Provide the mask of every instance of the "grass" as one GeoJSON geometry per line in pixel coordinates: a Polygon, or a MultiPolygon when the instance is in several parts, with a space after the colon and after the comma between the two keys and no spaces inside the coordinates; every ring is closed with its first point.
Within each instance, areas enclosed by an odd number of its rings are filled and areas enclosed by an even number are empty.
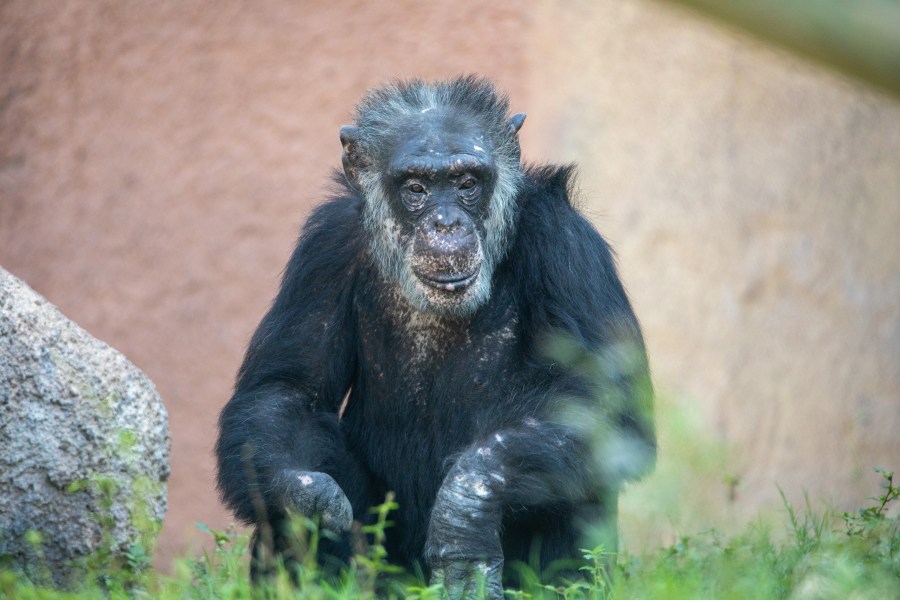
{"type": "MultiPolygon", "coordinates": [[[[877,469],[881,479],[879,494],[866,506],[853,513],[815,512],[807,501],[802,508],[793,507],[783,495],[785,514],[782,525],[774,529],[755,524],[730,537],[713,530],[679,538],[674,544],[647,553],[619,553],[611,578],[601,566],[610,558],[600,547],[586,552],[585,579],[558,587],[544,586],[533,572],[523,590],[506,590],[507,598],[587,599],[606,600],[656,598],[669,600],[690,599],[900,599],[900,517],[890,514],[900,498],[900,487],[895,486],[893,473],[877,469]]],[[[94,572],[73,590],[63,592],[28,580],[12,571],[0,571],[0,598],[29,599],[142,598],[180,599],[320,598],[324,599],[390,597],[420,599],[439,598],[442,591],[411,575],[397,572],[386,560],[382,542],[392,504],[390,499],[378,511],[378,522],[367,530],[372,543],[338,579],[324,577],[310,559],[297,571],[297,588],[283,574],[267,588],[252,590],[248,580],[248,537],[231,531],[218,531],[199,526],[215,542],[212,550],[176,562],[172,575],[152,570],[146,552],[135,546],[116,572],[94,572]]],[[[299,523],[311,548],[317,543],[314,522],[299,523]]]]}

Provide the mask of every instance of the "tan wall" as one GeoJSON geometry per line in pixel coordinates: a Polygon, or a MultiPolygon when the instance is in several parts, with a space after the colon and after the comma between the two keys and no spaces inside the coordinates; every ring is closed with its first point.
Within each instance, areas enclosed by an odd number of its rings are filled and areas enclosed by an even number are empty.
{"type": "MultiPolygon", "coordinates": [[[[542,157],[580,161],[587,206],[596,223],[617,248],[623,277],[644,325],[656,381],[664,396],[699,410],[702,427],[731,450],[720,471],[688,493],[688,502],[728,509],[715,517],[749,519],[760,506],[780,506],[778,486],[797,504],[805,491],[842,509],[857,508],[878,490],[874,466],[900,470],[900,103],[802,61],[663,4],[612,0],[575,2],[560,14],[555,2],[538,1],[534,18],[543,25],[536,30],[529,70],[531,125],[542,157]],[[735,489],[722,482],[725,478],[739,481],[735,489]]],[[[642,493],[667,488],[650,479],[642,493]]],[[[693,468],[665,463],[662,471],[693,468]]]]}
{"type": "Polygon", "coordinates": [[[659,386],[703,408],[708,431],[735,446],[733,470],[742,478],[738,499],[750,509],[773,499],[776,481],[793,493],[802,486],[847,503],[871,495],[869,466],[900,467],[900,231],[900,111],[896,103],[693,19],[643,2],[507,2],[174,2],[12,0],[0,4],[0,264],[36,288],[87,330],[122,351],[155,380],[169,410],[174,440],[170,503],[160,550],[166,557],[192,537],[195,519],[220,528],[230,521],[215,499],[211,455],[217,412],[226,399],[246,341],[271,298],[300,222],[327,185],[327,172],[339,164],[337,133],[362,91],[393,76],[440,77],[473,70],[495,79],[529,115],[523,134],[526,158],[581,160],[587,210],[619,250],[622,272],[645,327],[659,386]]]}

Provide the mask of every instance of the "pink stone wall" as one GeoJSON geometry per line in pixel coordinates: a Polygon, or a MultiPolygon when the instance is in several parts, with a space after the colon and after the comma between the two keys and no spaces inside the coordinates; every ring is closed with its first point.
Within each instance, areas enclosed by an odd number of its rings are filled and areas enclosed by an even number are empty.
{"type": "Polygon", "coordinates": [[[169,506],[159,550],[167,556],[193,536],[196,519],[218,528],[231,522],[214,493],[212,450],[217,414],[228,395],[247,340],[269,303],[304,216],[328,186],[330,170],[340,166],[339,126],[348,122],[355,102],[365,90],[390,78],[415,76],[434,78],[475,71],[493,78],[525,106],[522,47],[529,24],[518,3],[500,3],[486,8],[476,1],[406,2],[206,2],[22,1],[0,4],[0,264],[22,278],[88,331],[123,352],[155,381],[169,411],[173,440],[169,506]]]}

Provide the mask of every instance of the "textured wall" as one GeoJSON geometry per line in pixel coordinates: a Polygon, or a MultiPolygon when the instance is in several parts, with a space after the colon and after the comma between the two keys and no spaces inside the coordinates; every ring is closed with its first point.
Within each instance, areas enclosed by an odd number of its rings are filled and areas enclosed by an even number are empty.
{"type": "Polygon", "coordinates": [[[533,40],[540,51],[530,62],[532,124],[536,147],[559,160],[580,160],[586,202],[595,222],[616,246],[623,276],[645,329],[657,386],[680,404],[698,407],[704,428],[731,448],[723,472],[693,491],[691,501],[734,501],[729,514],[748,517],[761,505],[780,505],[778,485],[792,501],[801,502],[803,493],[853,509],[876,491],[872,467],[900,468],[900,104],[824,70],[662,4],[607,0],[573,3],[561,14],[552,2],[537,2],[535,20],[543,24],[533,40]],[[722,483],[722,475],[739,480],[735,489],[722,483]]]}
{"type": "Polygon", "coordinates": [[[708,430],[736,445],[739,498],[750,508],[773,498],[775,480],[796,491],[801,485],[849,501],[871,495],[865,470],[900,457],[900,353],[898,219],[900,114],[896,104],[691,18],[640,2],[524,2],[248,2],[6,1],[0,13],[0,264],[32,285],[87,330],[123,352],[155,380],[170,412],[173,440],[169,509],[161,549],[167,555],[191,536],[195,519],[220,527],[230,520],[214,499],[211,452],[216,414],[227,396],[246,341],[271,298],[299,224],[326,184],[328,170],[339,165],[338,129],[363,90],[392,76],[438,77],[473,70],[496,79],[529,117],[522,132],[526,158],[582,159],[586,208],[619,250],[623,274],[645,326],[659,385],[704,408],[708,430]]]}

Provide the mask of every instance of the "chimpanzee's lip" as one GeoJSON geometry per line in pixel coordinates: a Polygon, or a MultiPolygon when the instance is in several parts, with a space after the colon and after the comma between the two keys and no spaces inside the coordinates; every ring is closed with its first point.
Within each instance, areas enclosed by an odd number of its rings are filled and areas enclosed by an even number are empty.
{"type": "Polygon", "coordinates": [[[455,291],[464,289],[473,283],[478,274],[478,269],[470,274],[450,274],[428,275],[417,273],[417,275],[422,282],[430,286],[447,291],[455,291]]]}

